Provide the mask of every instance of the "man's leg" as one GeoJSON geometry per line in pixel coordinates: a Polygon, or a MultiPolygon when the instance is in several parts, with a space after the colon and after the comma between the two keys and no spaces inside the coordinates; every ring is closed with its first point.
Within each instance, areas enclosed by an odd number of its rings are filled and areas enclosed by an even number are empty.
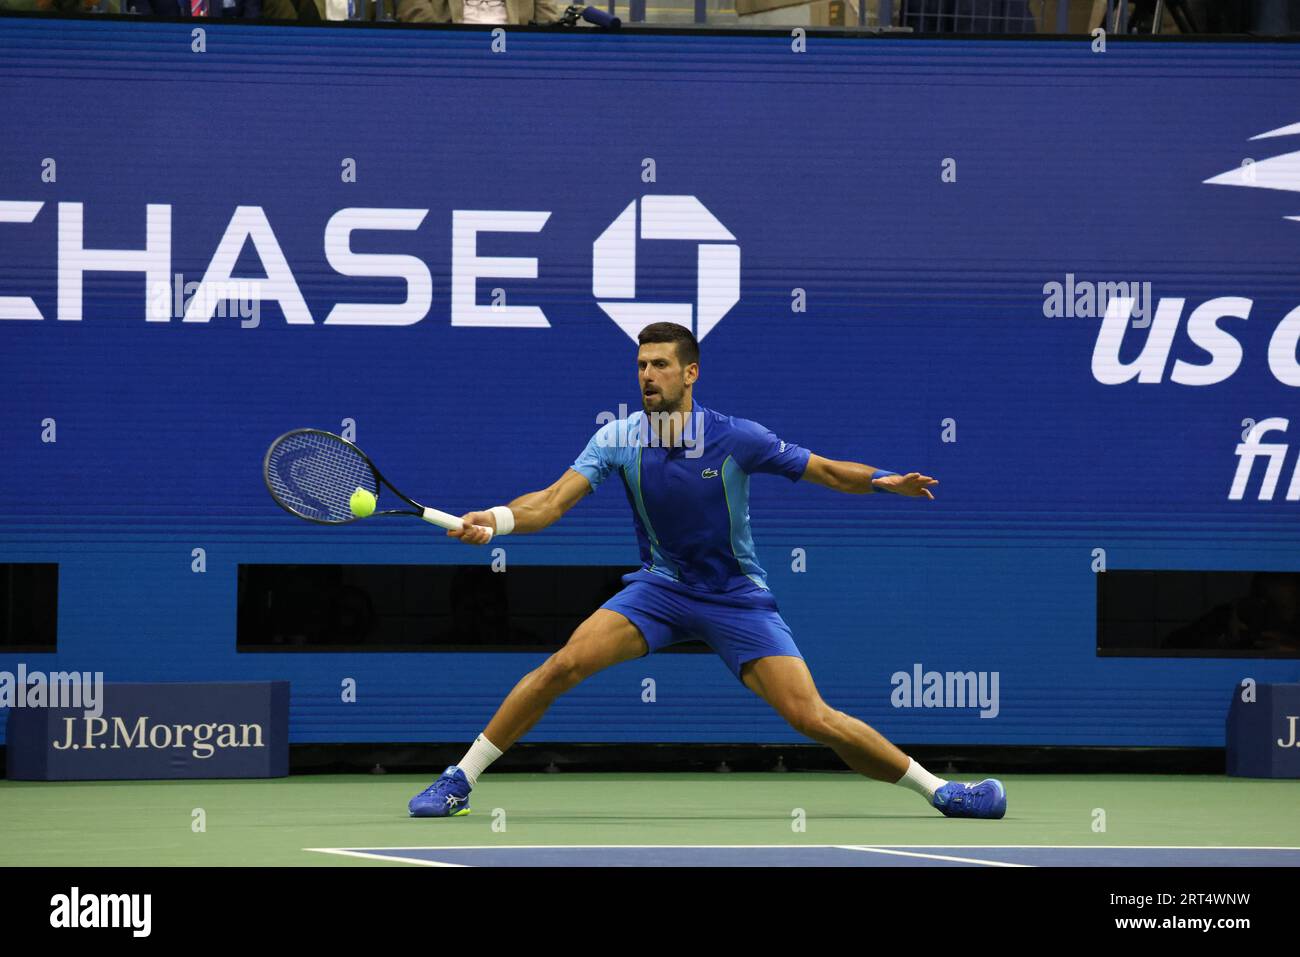
{"type": "Polygon", "coordinates": [[[483,734],[501,752],[507,750],[539,720],[557,697],[597,671],[646,654],[648,647],[639,630],[622,614],[602,608],[597,610],[577,628],[565,646],[553,654],[538,668],[522,677],[499,707],[483,734]]]}
{"type": "Polygon", "coordinates": [[[799,732],[830,747],[854,770],[873,779],[897,784],[924,796],[928,803],[948,817],[1002,818],[1006,811],[1006,791],[1001,781],[989,778],[972,785],[946,781],[931,774],[868,725],[827,705],[817,691],[805,662],[794,655],[774,654],[747,661],[740,669],[741,680],[767,702],[799,732]]]}
{"type": "Polygon", "coordinates": [[[910,759],[894,745],[865,723],[826,704],[818,692],[805,662],[794,656],[766,656],[745,663],[741,670],[741,680],[752,690],[771,705],[793,728],[808,737],[832,748],[851,769],[876,780],[897,783],[908,772],[910,759]]]}
{"type": "Polygon", "coordinates": [[[555,698],[599,670],[668,646],[684,636],[676,624],[684,614],[680,598],[667,589],[644,582],[634,582],[626,586],[581,624],[564,647],[536,669],[523,677],[499,707],[491,721],[458,765],[472,788],[478,775],[520,738],[541,718],[555,698]]]}
{"type": "Polygon", "coordinates": [[[523,677],[506,697],[483,733],[479,735],[460,761],[409,802],[410,815],[417,817],[458,816],[469,812],[468,796],[479,775],[538,721],[557,697],[599,670],[646,653],[649,647],[638,628],[620,613],[600,608],[578,627],[564,647],[550,656],[541,666],[523,677]]]}

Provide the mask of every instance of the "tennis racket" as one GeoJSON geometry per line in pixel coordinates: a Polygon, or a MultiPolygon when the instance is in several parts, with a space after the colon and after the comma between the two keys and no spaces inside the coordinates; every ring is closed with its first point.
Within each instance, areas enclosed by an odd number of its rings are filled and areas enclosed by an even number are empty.
{"type": "MultiPolygon", "coordinates": [[[[340,525],[360,520],[351,510],[350,500],[355,490],[364,489],[379,499],[381,486],[385,486],[410,508],[376,509],[373,516],[411,515],[443,528],[457,531],[465,526],[460,517],[418,503],[404,494],[384,478],[369,457],[353,443],[337,435],[317,429],[296,429],[282,435],[271,444],[264,459],[264,480],[275,502],[292,515],[317,524],[340,525]]],[[[493,530],[485,528],[490,537],[493,530]]]]}

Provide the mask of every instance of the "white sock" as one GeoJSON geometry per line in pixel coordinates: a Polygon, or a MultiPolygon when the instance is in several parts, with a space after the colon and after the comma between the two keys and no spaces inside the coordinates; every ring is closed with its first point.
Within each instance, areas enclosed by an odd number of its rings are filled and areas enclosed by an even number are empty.
{"type": "Polygon", "coordinates": [[[501,756],[502,752],[493,745],[484,735],[480,734],[457,766],[463,771],[471,787],[475,786],[478,776],[494,761],[501,756]]]}
{"type": "Polygon", "coordinates": [[[923,796],[928,800],[932,799],[935,792],[948,782],[944,779],[935,776],[927,771],[913,759],[909,758],[909,766],[903,776],[895,783],[911,790],[923,796]]]}

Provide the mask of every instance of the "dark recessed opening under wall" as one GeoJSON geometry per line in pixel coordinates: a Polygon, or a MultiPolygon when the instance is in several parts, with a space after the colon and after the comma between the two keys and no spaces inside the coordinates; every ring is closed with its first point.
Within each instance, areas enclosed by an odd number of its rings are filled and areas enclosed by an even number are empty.
{"type": "Polygon", "coordinates": [[[0,651],[9,652],[44,653],[57,651],[58,566],[54,563],[0,563],[0,651]]]}
{"type": "MultiPolygon", "coordinates": [[[[245,564],[238,571],[237,652],[343,651],[492,652],[554,651],[562,646],[581,622],[623,587],[621,578],[633,568],[604,566],[511,566],[508,574],[494,572],[489,565],[299,565],[245,564]]],[[[704,642],[692,641],[673,646],[667,652],[710,652],[704,642]]]]}
{"type": "Polygon", "coordinates": [[[1097,656],[1250,658],[1300,658],[1300,572],[1110,570],[1097,574],[1097,656]]]}

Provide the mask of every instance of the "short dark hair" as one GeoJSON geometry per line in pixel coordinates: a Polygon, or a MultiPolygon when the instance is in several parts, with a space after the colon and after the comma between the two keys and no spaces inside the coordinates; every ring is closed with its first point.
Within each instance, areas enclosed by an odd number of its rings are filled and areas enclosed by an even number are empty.
{"type": "Polygon", "coordinates": [[[643,345],[650,343],[675,343],[678,360],[683,366],[699,362],[699,345],[695,336],[688,327],[672,322],[657,322],[644,327],[638,335],[638,343],[643,345]]]}

